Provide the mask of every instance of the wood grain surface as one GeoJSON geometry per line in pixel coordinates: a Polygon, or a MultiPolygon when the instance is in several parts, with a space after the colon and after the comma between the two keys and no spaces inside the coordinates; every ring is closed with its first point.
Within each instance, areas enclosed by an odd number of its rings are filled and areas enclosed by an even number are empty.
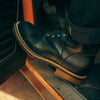
{"type": "Polygon", "coordinates": [[[0,87],[0,100],[43,100],[36,90],[35,90],[25,78],[19,71],[17,74],[8,80],[2,85],[0,87]]]}

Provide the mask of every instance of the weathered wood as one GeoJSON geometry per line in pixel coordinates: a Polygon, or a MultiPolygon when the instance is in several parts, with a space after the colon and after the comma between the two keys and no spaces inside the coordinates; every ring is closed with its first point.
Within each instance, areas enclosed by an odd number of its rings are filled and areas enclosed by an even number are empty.
{"type": "Polygon", "coordinates": [[[0,86],[0,100],[43,100],[39,94],[30,84],[20,72],[17,72],[14,76],[9,79],[3,84],[0,86]]]}
{"type": "Polygon", "coordinates": [[[48,65],[41,62],[37,60],[38,61],[32,61],[30,62],[31,64],[40,75],[54,88],[65,100],[86,100],[86,98],[82,95],[73,87],[67,82],[64,81],[60,79],[56,76],[55,77],[54,72],[48,65]]]}
{"type": "Polygon", "coordinates": [[[28,62],[26,61],[27,64],[25,65],[27,66],[22,69],[21,70],[22,74],[23,72],[26,78],[27,76],[28,82],[29,80],[31,84],[36,88],[43,98],[43,99],[50,100],[62,100],[61,96],[62,97],[63,97],[64,100],[88,100],[82,95],[74,88],[67,82],[64,81],[60,79],[56,76],[55,77],[54,72],[48,65],[37,60],[30,60],[30,62],[28,62]]]}
{"type": "Polygon", "coordinates": [[[51,85],[49,85],[49,83],[45,80],[43,78],[33,67],[29,62],[29,58],[27,59],[26,60],[26,66],[21,69],[20,71],[26,78],[31,84],[34,88],[35,87],[38,92],[44,100],[63,100],[63,98],[56,92],[57,91],[53,89],[51,85]]]}

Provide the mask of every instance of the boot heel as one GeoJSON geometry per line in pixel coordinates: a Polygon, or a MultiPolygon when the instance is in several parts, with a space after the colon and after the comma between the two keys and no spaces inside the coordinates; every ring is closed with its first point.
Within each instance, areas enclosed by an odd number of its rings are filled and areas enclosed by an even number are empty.
{"type": "Polygon", "coordinates": [[[81,79],[81,80],[74,77],[73,76],[66,73],[58,69],[57,68],[54,74],[60,78],[67,81],[67,80],[73,83],[77,84],[81,84],[83,81],[83,79],[81,79]]]}

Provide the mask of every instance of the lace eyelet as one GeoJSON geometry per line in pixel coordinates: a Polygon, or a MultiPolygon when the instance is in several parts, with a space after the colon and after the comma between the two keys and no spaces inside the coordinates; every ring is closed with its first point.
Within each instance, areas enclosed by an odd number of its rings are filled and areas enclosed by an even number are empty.
{"type": "Polygon", "coordinates": [[[48,37],[51,35],[47,34],[45,35],[48,37]]]}
{"type": "Polygon", "coordinates": [[[57,37],[60,37],[60,34],[58,34],[57,37]]]}
{"type": "Polygon", "coordinates": [[[63,36],[65,37],[66,35],[64,32],[63,36]]]}
{"type": "Polygon", "coordinates": [[[50,36],[53,38],[56,36],[54,35],[50,36]]]}

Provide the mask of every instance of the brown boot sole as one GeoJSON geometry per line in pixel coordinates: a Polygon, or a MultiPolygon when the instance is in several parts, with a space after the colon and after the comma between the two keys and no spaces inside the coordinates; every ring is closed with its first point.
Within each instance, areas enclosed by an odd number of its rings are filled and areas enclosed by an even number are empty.
{"type": "Polygon", "coordinates": [[[65,80],[67,80],[73,83],[77,84],[81,84],[82,82],[87,76],[80,76],[73,73],[64,68],[58,64],[50,60],[39,55],[30,49],[21,36],[19,30],[18,31],[18,26],[19,22],[18,21],[15,25],[14,23],[14,33],[16,34],[14,34],[16,38],[17,39],[19,44],[24,50],[24,51],[32,57],[43,61],[53,65],[56,69],[55,74],[56,75],[61,78],[65,80]]]}

